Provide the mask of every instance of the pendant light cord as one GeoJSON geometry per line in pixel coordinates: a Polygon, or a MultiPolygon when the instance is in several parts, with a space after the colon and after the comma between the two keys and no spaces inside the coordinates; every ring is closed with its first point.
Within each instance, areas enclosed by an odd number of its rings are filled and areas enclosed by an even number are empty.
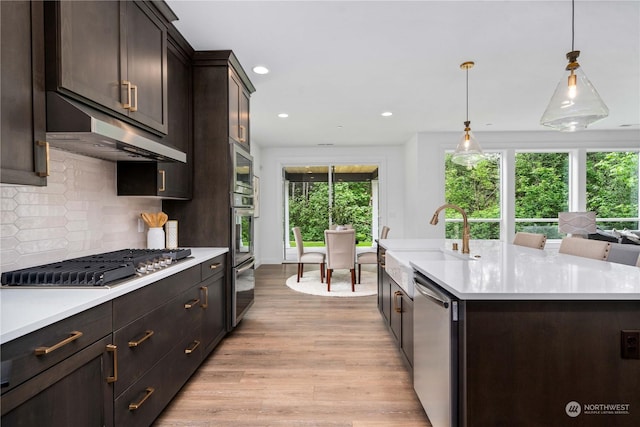
{"type": "Polygon", "coordinates": [[[469,97],[468,95],[469,89],[468,80],[468,76],[469,68],[466,68],[466,121],[468,122],[469,101],[469,97]]]}
{"type": "Polygon", "coordinates": [[[572,21],[571,30],[572,34],[571,41],[571,51],[573,52],[575,50],[574,47],[575,23],[575,20],[574,3],[575,0],[572,0],[572,21]]]}

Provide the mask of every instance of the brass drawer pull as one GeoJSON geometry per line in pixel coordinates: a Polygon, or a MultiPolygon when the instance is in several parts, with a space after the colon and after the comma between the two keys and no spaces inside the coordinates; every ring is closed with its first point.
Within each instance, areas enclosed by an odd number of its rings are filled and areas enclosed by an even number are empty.
{"type": "MultiPolygon", "coordinates": [[[[45,141],[37,141],[37,145],[40,147],[44,147],[44,170],[39,170],[35,173],[40,177],[46,177],[50,175],[50,147],[49,142],[45,141]]],[[[37,163],[40,168],[41,161],[37,161],[37,163]]]]}
{"type": "Polygon", "coordinates": [[[135,403],[130,403],[129,406],[129,410],[132,411],[139,409],[144,402],[154,393],[155,389],[152,387],[147,387],[145,390],[145,394],[140,401],[139,401],[135,403]]]}
{"type": "Polygon", "coordinates": [[[402,292],[400,291],[395,291],[394,294],[394,308],[395,312],[399,313],[403,312],[402,311],[401,305],[397,304],[397,297],[402,297],[402,292]]]}
{"type": "Polygon", "coordinates": [[[122,85],[126,85],[127,87],[127,101],[123,104],[123,108],[126,109],[131,110],[132,106],[131,101],[131,92],[132,86],[130,81],[124,80],[123,82],[122,80],[122,85]]]}
{"type": "Polygon", "coordinates": [[[198,348],[200,344],[200,341],[195,340],[191,345],[191,346],[185,349],[184,352],[186,354],[190,354],[198,348]]]}
{"type": "Polygon", "coordinates": [[[212,264],[208,267],[212,270],[214,270],[220,267],[221,265],[221,263],[214,263],[216,264],[212,264]]]}
{"type": "Polygon", "coordinates": [[[245,126],[241,125],[239,125],[239,141],[242,142],[246,142],[245,131],[246,130],[245,126]]]}
{"type": "Polygon", "coordinates": [[[208,308],[208,287],[204,286],[201,286],[200,288],[203,293],[203,301],[205,301],[201,304],[201,308],[205,309],[208,308]]]}
{"type": "Polygon", "coordinates": [[[152,330],[146,330],[143,337],[136,341],[129,341],[128,344],[129,347],[136,347],[154,335],[154,331],[152,330]]]}
{"type": "Polygon", "coordinates": [[[50,347],[39,347],[35,349],[35,355],[38,356],[45,355],[50,353],[76,340],[81,337],[83,333],[79,331],[72,331],[69,337],[50,347]]]}
{"type": "Polygon", "coordinates": [[[159,189],[158,190],[159,192],[163,192],[166,191],[166,175],[165,170],[159,170],[159,174],[161,175],[161,185],[159,189]]]}
{"type": "Polygon", "coordinates": [[[132,112],[134,112],[138,110],[138,89],[137,85],[131,85],[131,86],[133,93],[133,104],[130,108],[129,110],[132,112]]]}
{"type": "Polygon", "coordinates": [[[106,351],[112,353],[113,353],[113,376],[111,376],[107,377],[107,383],[112,383],[117,381],[118,377],[117,351],[117,346],[112,344],[108,344],[106,347],[106,351]]]}
{"type": "Polygon", "coordinates": [[[200,299],[194,299],[184,304],[184,308],[186,309],[190,309],[194,307],[200,303],[200,299]]]}

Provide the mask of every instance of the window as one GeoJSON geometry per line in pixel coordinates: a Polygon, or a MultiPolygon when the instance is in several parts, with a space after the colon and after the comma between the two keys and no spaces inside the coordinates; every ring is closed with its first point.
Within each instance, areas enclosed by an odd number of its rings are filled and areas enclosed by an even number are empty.
{"type": "MultiPolygon", "coordinates": [[[[500,239],[501,208],[500,181],[501,173],[500,166],[502,156],[498,153],[487,153],[487,159],[481,162],[474,168],[470,170],[465,167],[454,164],[451,160],[451,154],[447,153],[445,161],[445,195],[447,203],[458,205],[466,211],[469,219],[471,235],[474,239],[500,239]]],[[[456,211],[448,208],[445,212],[446,230],[446,238],[460,238],[462,234],[462,216],[456,211]]]]}
{"type": "Polygon", "coordinates": [[[639,162],[640,152],[589,152],[586,157],[587,167],[587,181],[586,188],[587,210],[597,212],[597,225],[603,229],[616,229],[621,230],[625,229],[636,230],[640,228],[638,218],[639,214],[638,201],[640,191],[639,186],[639,162]]]}
{"type": "Polygon", "coordinates": [[[569,153],[547,152],[549,153],[521,152],[515,154],[515,231],[522,231],[545,234],[549,238],[560,238],[557,225],[558,212],[569,211],[569,153]]]}

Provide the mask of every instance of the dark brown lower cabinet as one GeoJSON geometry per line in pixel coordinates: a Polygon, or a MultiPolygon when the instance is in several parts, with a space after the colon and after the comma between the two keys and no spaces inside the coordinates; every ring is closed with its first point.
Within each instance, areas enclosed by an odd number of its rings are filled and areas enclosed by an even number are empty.
{"type": "Polygon", "coordinates": [[[107,426],[149,426],[226,334],[226,255],[221,255],[122,296],[2,345],[2,426],[107,426]],[[44,356],[37,355],[33,350],[40,347],[56,347],[44,356]]]}
{"type": "Polygon", "coordinates": [[[408,369],[412,372],[413,366],[413,351],[414,345],[413,332],[414,328],[413,323],[413,301],[386,272],[384,268],[384,262],[380,262],[378,274],[379,286],[378,308],[381,314],[383,319],[396,343],[399,350],[408,369]]]}
{"type": "Polygon", "coordinates": [[[111,336],[107,336],[52,367],[19,386],[2,395],[2,426],[57,426],[64,427],[73,426],[100,427],[113,425],[113,387],[106,379],[113,374],[113,353],[107,352],[107,347],[111,342],[111,336]]]}

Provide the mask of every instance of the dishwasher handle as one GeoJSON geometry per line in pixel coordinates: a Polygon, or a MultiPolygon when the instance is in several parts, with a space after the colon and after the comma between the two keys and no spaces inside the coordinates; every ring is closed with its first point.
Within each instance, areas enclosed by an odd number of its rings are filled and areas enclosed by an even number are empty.
{"type": "Polygon", "coordinates": [[[434,289],[426,280],[416,275],[414,279],[415,285],[415,289],[422,295],[429,299],[433,302],[441,306],[446,309],[448,309],[450,304],[450,300],[443,294],[434,289]]]}

